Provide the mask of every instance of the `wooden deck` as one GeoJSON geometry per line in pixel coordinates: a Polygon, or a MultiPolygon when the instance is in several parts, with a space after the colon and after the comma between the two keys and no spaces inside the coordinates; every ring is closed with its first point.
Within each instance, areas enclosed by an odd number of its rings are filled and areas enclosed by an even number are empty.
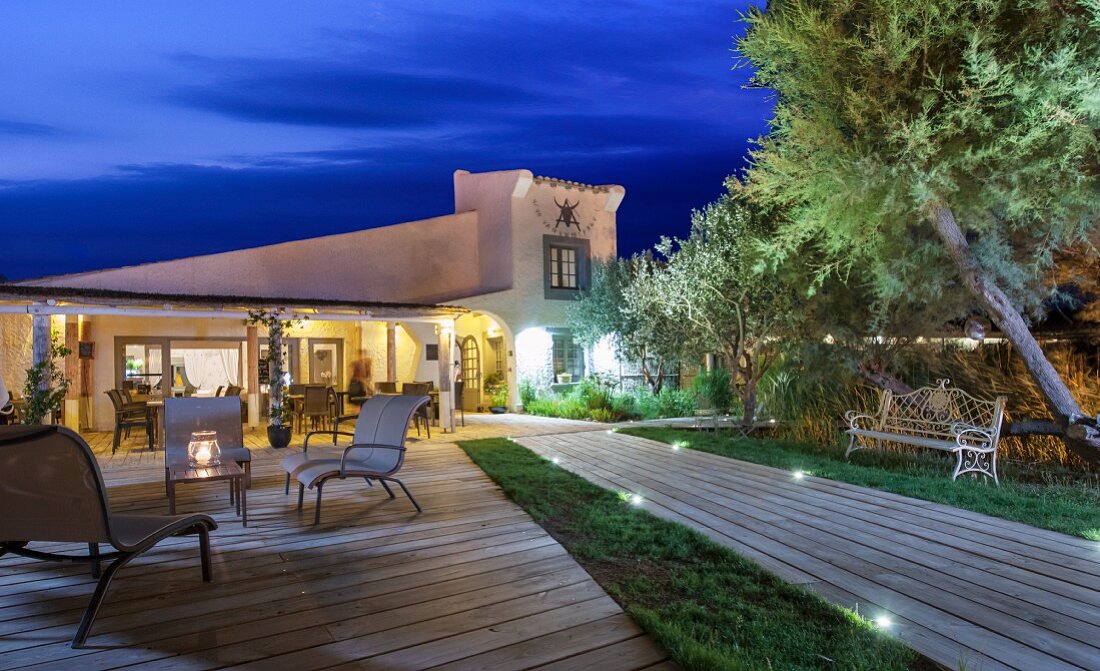
{"type": "Polygon", "coordinates": [[[868,617],[890,614],[893,632],[922,654],[952,669],[1025,670],[1100,669],[1100,544],[941,505],[813,477],[796,481],[789,472],[735,460],[621,434],[601,431],[520,438],[518,442],[597,484],[643,496],[646,510],[692,527],[782,576],[868,617]]]}
{"type": "MultiPolygon", "coordinates": [[[[177,493],[179,512],[202,511],[215,515],[221,527],[212,534],[214,582],[201,583],[195,538],[171,539],[121,571],[91,634],[89,649],[73,650],[67,646],[94,585],[86,570],[9,557],[0,558],[0,669],[110,669],[133,665],[143,669],[207,669],[231,667],[283,669],[363,668],[374,669],[670,669],[665,655],[547,533],[514,504],[445,435],[412,443],[403,476],[426,510],[418,516],[405,498],[388,499],[379,487],[369,488],[361,481],[332,481],[326,488],[322,525],[312,527],[312,502],[299,514],[295,496],[284,496],[278,461],[288,450],[257,449],[253,488],[249,493],[249,527],[245,530],[230,509],[226,483],[181,486],[177,493]]],[[[115,456],[102,459],[113,506],[120,511],[166,513],[161,455],[143,452],[136,437],[115,456]]],[[[580,423],[469,420],[459,437],[591,428],[580,423]]],[[[93,435],[102,454],[101,436],[93,435]]]]}

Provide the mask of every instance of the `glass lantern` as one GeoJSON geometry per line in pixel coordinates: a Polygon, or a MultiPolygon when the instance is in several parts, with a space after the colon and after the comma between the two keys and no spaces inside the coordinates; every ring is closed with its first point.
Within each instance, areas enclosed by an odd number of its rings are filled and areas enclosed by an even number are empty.
{"type": "Polygon", "coordinates": [[[188,460],[191,468],[201,468],[221,465],[221,455],[215,431],[199,431],[192,433],[188,448],[188,460]]]}

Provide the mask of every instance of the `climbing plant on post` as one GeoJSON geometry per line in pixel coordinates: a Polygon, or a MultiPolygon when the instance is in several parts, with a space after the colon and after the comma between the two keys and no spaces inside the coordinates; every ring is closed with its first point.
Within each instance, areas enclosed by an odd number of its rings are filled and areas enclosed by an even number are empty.
{"type": "Polygon", "coordinates": [[[61,341],[57,333],[51,331],[48,350],[45,357],[26,370],[26,379],[24,389],[26,403],[23,413],[23,424],[41,424],[48,418],[59,412],[71,382],[65,377],[63,367],[58,363],[72,352],[61,341]]]}
{"type": "MultiPolygon", "coordinates": [[[[284,337],[289,330],[301,322],[296,319],[285,319],[283,310],[278,309],[273,310],[250,310],[247,323],[266,327],[268,335],[268,350],[265,359],[269,372],[269,437],[273,445],[282,441],[279,437],[284,435],[289,443],[290,424],[293,418],[293,405],[286,397],[287,388],[286,364],[283,351],[284,337]]],[[[286,443],[277,446],[285,447],[286,443]]]]}
{"type": "Polygon", "coordinates": [[[1092,463],[1100,463],[1100,439],[1079,425],[1089,421],[1028,327],[1054,289],[1050,276],[1053,254],[1082,240],[1096,229],[1100,199],[1100,3],[1003,0],[931,0],[899,4],[890,0],[777,0],[746,15],[750,27],[736,46],[755,70],[754,84],[777,93],[771,130],[752,155],[744,190],[757,203],[782,208],[787,216],[768,245],[775,261],[795,258],[807,247],[825,256],[820,275],[862,267],[880,299],[936,300],[951,292],[968,292],[1016,349],[1059,420],[1069,447],[1092,463]]]}

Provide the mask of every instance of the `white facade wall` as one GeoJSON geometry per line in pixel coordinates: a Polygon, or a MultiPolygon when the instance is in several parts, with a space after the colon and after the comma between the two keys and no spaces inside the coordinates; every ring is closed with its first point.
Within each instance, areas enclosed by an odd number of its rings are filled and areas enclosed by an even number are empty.
{"type": "MultiPolygon", "coordinates": [[[[26,282],[32,285],[180,294],[425,303],[450,302],[481,313],[456,321],[456,340],[470,334],[478,338],[484,363],[491,324],[496,326],[504,337],[507,377],[514,405],[520,380],[548,383],[553,375],[549,329],[566,327],[566,301],[545,298],[544,235],[587,240],[592,261],[616,256],[616,211],[625,193],[622,187],[585,185],[535,176],[526,169],[473,174],[460,170],[454,173],[455,213],[414,222],[251,249],[26,282]],[[558,223],[559,202],[572,205],[577,225],[558,223]]],[[[104,428],[112,417],[103,390],[114,384],[114,336],[215,337],[244,335],[244,324],[237,320],[93,317],[97,359],[95,366],[95,415],[97,428],[104,428]]],[[[361,352],[371,359],[373,381],[386,379],[385,325],[380,322],[311,322],[293,337],[343,337],[345,367],[361,352]]],[[[425,344],[439,342],[432,324],[406,323],[397,329],[398,380],[438,380],[438,363],[424,358],[425,344]]],[[[29,359],[30,317],[0,317],[0,372],[25,369],[29,359]]],[[[21,385],[21,373],[7,382],[11,386],[21,385]]],[[[303,342],[302,361],[308,359],[303,342]]]]}

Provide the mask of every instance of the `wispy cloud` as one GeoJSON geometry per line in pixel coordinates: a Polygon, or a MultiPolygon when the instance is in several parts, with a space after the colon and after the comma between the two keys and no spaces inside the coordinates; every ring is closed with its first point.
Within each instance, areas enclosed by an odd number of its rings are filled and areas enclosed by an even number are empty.
{"type": "Polygon", "coordinates": [[[0,135],[25,136],[49,136],[60,135],[61,131],[56,127],[48,125],[42,124],[18,121],[7,119],[0,119],[0,135]]]}

